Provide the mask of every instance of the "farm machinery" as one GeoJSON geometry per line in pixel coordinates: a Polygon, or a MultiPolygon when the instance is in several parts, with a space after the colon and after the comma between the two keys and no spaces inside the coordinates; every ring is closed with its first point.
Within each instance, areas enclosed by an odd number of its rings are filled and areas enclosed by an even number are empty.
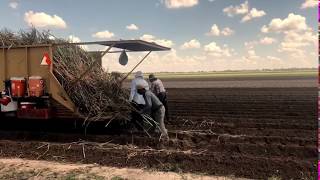
{"type": "Polygon", "coordinates": [[[72,119],[81,117],[78,111],[77,104],[73,102],[61,84],[53,73],[55,66],[53,63],[53,53],[56,47],[61,46],[78,45],[76,46],[87,45],[101,45],[109,47],[104,51],[94,52],[94,63],[81,72],[77,80],[84,78],[89,71],[97,64],[101,65],[102,57],[109,53],[122,53],[120,57],[119,63],[125,65],[127,60],[123,53],[128,52],[139,52],[148,51],[147,55],[142,58],[139,62],[121,81],[127,78],[148,56],[153,51],[161,51],[170,50],[170,48],[164,47],[157,44],[139,40],[120,40],[118,41],[103,41],[91,42],[69,43],[64,43],[48,44],[0,47],[0,82],[0,90],[3,90],[0,97],[1,111],[1,117],[6,118],[11,117],[17,119],[72,119]]]}

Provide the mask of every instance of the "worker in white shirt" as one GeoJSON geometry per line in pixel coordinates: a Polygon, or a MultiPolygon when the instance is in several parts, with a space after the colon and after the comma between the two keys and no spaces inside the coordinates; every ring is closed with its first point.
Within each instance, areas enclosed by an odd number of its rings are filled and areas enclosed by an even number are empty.
{"type": "Polygon", "coordinates": [[[135,75],[135,79],[132,80],[131,85],[131,91],[129,99],[129,101],[132,101],[138,104],[139,105],[145,105],[145,102],[143,96],[137,93],[137,91],[136,87],[138,84],[141,85],[145,86],[147,90],[149,90],[149,86],[147,81],[143,79],[143,73],[141,71],[137,71],[135,75]]]}
{"type": "Polygon", "coordinates": [[[144,74],[140,71],[138,71],[137,73],[136,71],[135,78],[132,80],[131,85],[131,90],[129,100],[132,104],[136,111],[132,111],[131,116],[131,120],[132,122],[138,130],[143,130],[142,125],[142,116],[138,112],[145,107],[145,101],[142,95],[138,94],[137,89],[138,88],[136,88],[138,84],[145,87],[148,91],[149,87],[149,86],[146,80],[144,80],[143,75],[144,74]]]}

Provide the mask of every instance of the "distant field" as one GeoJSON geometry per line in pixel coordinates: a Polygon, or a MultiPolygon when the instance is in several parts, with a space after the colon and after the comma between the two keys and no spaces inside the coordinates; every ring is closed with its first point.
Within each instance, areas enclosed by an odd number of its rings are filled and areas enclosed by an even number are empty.
{"type": "MultiPolygon", "coordinates": [[[[221,72],[201,72],[179,73],[155,73],[157,77],[164,79],[181,79],[179,78],[188,79],[199,79],[230,78],[249,78],[270,77],[317,77],[318,73],[316,70],[308,70],[304,71],[243,71],[221,72]]],[[[133,79],[134,74],[128,77],[130,78],[128,79],[133,79]]],[[[148,74],[149,73],[145,73],[145,77],[147,78],[148,74]]]]}
{"type": "MultiPolygon", "coordinates": [[[[317,87],[317,80],[318,72],[315,70],[301,70],[299,71],[248,71],[226,72],[213,72],[191,73],[156,73],[155,75],[161,79],[164,83],[166,88],[232,88],[268,88],[275,87],[273,88],[300,87],[317,87]]],[[[131,80],[134,75],[133,73],[130,78],[125,81],[124,86],[129,88],[131,80]]],[[[148,73],[145,73],[145,78],[148,79],[148,73]]]]}

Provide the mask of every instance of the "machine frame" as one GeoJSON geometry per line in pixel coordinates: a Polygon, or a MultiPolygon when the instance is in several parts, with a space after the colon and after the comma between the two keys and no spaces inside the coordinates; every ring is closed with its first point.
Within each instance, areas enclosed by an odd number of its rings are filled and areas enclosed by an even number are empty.
{"type": "MultiPolygon", "coordinates": [[[[140,61],[122,80],[123,81],[148,57],[151,52],[156,51],[167,51],[171,49],[154,43],[138,40],[120,40],[118,41],[99,41],[91,42],[69,43],[46,44],[34,45],[0,47],[0,81],[2,82],[11,78],[12,77],[20,77],[41,76],[45,81],[46,85],[45,90],[50,96],[50,97],[72,112],[77,114],[77,106],[72,101],[57,79],[53,73],[53,62],[48,66],[41,65],[44,54],[48,54],[53,61],[53,51],[58,46],[81,45],[98,45],[109,46],[105,51],[101,51],[101,58],[96,58],[94,62],[83,72],[79,76],[73,83],[75,83],[85,77],[87,73],[91,71],[93,67],[101,62],[102,57],[109,53],[119,53],[124,50],[127,52],[136,52],[149,51],[140,61]],[[111,51],[113,47],[119,49],[117,50],[111,51]]],[[[0,83],[0,90],[4,90],[4,83],[0,83]]]]}

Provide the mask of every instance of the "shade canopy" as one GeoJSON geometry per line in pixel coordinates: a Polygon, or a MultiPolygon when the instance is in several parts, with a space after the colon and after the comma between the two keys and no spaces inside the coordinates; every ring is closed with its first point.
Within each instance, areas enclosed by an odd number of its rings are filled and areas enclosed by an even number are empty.
{"type": "Polygon", "coordinates": [[[77,45],[94,45],[94,44],[98,45],[111,46],[117,48],[126,50],[131,51],[166,51],[170,50],[170,48],[162,46],[152,42],[149,42],[141,40],[119,40],[117,41],[104,41],[86,42],[72,43],[54,44],[57,45],[66,45],[70,44],[77,45]]]}

